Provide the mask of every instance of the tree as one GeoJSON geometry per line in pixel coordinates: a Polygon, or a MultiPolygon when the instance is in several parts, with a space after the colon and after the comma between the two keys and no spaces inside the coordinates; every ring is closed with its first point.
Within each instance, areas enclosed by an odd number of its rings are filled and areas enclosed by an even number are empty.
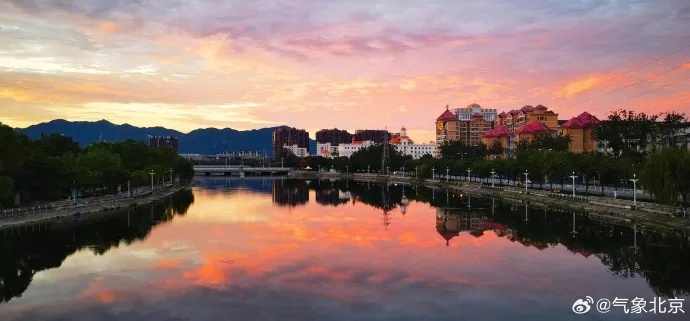
{"type": "Polygon", "coordinates": [[[487,155],[487,147],[485,144],[481,143],[475,146],[471,146],[467,145],[460,141],[449,141],[451,142],[446,142],[440,146],[440,153],[442,158],[449,159],[484,159],[487,155]]]}
{"type": "Polygon", "coordinates": [[[612,150],[615,156],[626,155],[636,157],[641,160],[640,156],[644,155],[650,139],[654,140],[657,135],[657,128],[656,121],[659,115],[647,115],[645,112],[639,113],[622,109],[611,112],[606,120],[601,123],[593,132],[594,139],[601,141],[606,141],[612,150]]]}
{"type": "Polygon", "coordinates": [[[671,205],[678,205],[679,195],[683,203],[687,203],[690,192],[690,152],[686,149],[668,148],[647,156],[640,178],[640,182],[643,187],[651,192],[655,199],[660,202],[671,205]]]}
{"type": "Polygon", "coordinates": [[[487,154],[491,156],[498,157],[502,155],[505,151],[500,141],[496,140],[495,139],[489,147],[488,146],[487,154]]]}

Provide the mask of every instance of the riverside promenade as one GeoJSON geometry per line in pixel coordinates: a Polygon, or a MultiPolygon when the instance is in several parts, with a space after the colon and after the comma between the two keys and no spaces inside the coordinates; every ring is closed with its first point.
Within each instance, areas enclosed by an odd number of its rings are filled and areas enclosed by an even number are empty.
{"type": "Polygon", "coordinates": [[[365,174],[361,173],[349,174],[333,172],[303,171],[293,171],[288,176],[292,178],[298,178],[347,179],[355,181],[420,185],[432,188],[445,189],[470,195],[474,197],[493,198],[506,202],[520,203],[539,208],[565,211],[588,215],[604,220],[626,224],[640,224],[655,229],[672,230],[690,232],[690,221],[680,208],[647,202],[596,196],[576,195],[566,192],[561,193],[507,186],[492,186],[491,184],[462,181],[448,181],[436,179],[419,179],[414,177],[393,175],[365,174]]]}
{"type": "Polygon", "coordinates": [[[153,191],[150,189],[144,192],[140,192],[130,196],[125,193],[120,195],[114,195],[89,199],[78,200],[76,204],[70,201],[61,201],[45,204],[40,206],[15,210],[4,210],[0,211],[0,230],[2,229],[31,224],[39,224],[44,221],[66,217],[106,211],[111,211],[124,208],[152,203],[158,200],[190,187],[190,184],[174,184],[156,188],[153,191]]]}

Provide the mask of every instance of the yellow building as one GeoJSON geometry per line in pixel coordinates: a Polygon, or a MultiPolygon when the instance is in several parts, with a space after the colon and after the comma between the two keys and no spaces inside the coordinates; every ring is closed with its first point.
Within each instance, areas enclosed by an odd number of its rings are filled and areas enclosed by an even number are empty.
{"type": "Polygon", "coordinates": [[[485,109],[476,104],[472,104],[465,108],[456,109],[455,113],[449,110],[448,104],[445,111],[436,119],[436,134],[437,148],[446,142],[459,141],[469,146],[475,146],[483,142],[483,135],[494,127],[495,109],[485,109]]]}
{"type": "Polygon", "coordinates": [[[528,105],[523,106],[520,110],[512,110],[508,112],[503,112],[499,114],[494,122],[494,127],[504,125],[511,131],[516,131],[518,128],[534,121],[538,121],[546,126],[550,128],[558,128],[558,114],[552,111],[548,110],[548,108],[540,104],[535,107],[528,105]]]}
{"type": "Polygon", "coordinates": [[[498,141],[501,145],[503,152],[499,157],[505,158],[510,147],[512,132],[508,130],[505,125],[500,125],[485,133],[483,137],[483,143],[489,148],[493,147],[494,142],[498,141]]]}
{"type": "Polygon", "coordinates": [[[541,122],[537,120],[533,120],[533,121],[518,128],[515,132],[516,136],[515,138],[516,144],[522,141],[530,141],[536,138],[541,137],[545,135],[554,134],[557,130],[548,127],[541,122]]]}
{"type": "Polygon", "coordinates": [[[597,142],[592,135],[594,128],[600,125],[600,120],[587,112],[584,112],[577,117],[573,117],[561,126],[561,131],[562,135],[569,135],[571,139],[570,151],[575,152],[580,152],[597,151],[597,142]]]}

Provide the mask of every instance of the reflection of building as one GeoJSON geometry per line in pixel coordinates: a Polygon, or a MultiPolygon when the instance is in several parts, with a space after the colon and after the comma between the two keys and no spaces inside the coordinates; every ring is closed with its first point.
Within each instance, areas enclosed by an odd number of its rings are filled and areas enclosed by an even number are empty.
{"type": "Polygon", "coordinates": [[[273,184],[273,202],[280,205],[295,206],[305,204],[309,201],[309,191],[306,183],[302,181],[284,180],[275,180],[273,184]]]}
{"type": "Polygon", "coordinates": [[[170,148],[173,152],[178,153],[178,138],[173,136],[148,136],[149,140],[149,147],[154,148],[170,148]]]}
{"type": "Polygon", "coordinates": [[[308,155],[309,147],[309,134],[304,130],[294,128],[284,127],[280,127],[274,131],[272,135],[273,155],[276,158],[285,157],[284,146],[290,146],[297,145],[297,148],[305,148],[308,155]]]}
{"type": "Polygon", "coordinates": [[[347,204],[352,197],[349,192],[341,192],[339,189],[334,188],[330,189],[316,189],[316,202],[323,205],[330,205],[337,206],[343,204],[347,204]]]}
{"type": "Polygon", "coordinates": [[[467,209],[453,208],[437,208],[436,228],[439,233],[446,241],[446,245],[449,245],[450,240],[461,232],[468,231],[475,236],[480,236],[482,231],[485,230],[481,215],[473,212],[468,212],[467,209]]]}

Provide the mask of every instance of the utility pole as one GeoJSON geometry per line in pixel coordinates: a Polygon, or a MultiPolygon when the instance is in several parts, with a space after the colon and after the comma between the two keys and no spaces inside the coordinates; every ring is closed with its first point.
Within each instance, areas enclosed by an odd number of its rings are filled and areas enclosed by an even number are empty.
{"type": "Polygon", "coordinates": [[[572,179],[572,195],[574,198],[576,194],[575,185],[575,179],[578,177],[574,174],[576,173],[573,171],[571,176],[570,176],[572,179]]]}
{"type": "Polygon", "coordinates": [[[636,178],[636,174],[634,174],[634,178],[629,180],[633,182],[633,206],[636,206],[636,196],[637,192],[636,187],[636,182],[639,180],[636,178]]]}
{"type": "Polygon", "coordinates": [[[148,174],[151,175],[151,189],[153,192],[154,186],[154,176],[156,174],[152,171],[148,174]]]}
{"type": "Polygon", "coordinates": [[[529,175],[526,169],[525,172],[522,174],[525,175],[525,192],[527,192],[528,182],[528,175],[529,175]]]}

